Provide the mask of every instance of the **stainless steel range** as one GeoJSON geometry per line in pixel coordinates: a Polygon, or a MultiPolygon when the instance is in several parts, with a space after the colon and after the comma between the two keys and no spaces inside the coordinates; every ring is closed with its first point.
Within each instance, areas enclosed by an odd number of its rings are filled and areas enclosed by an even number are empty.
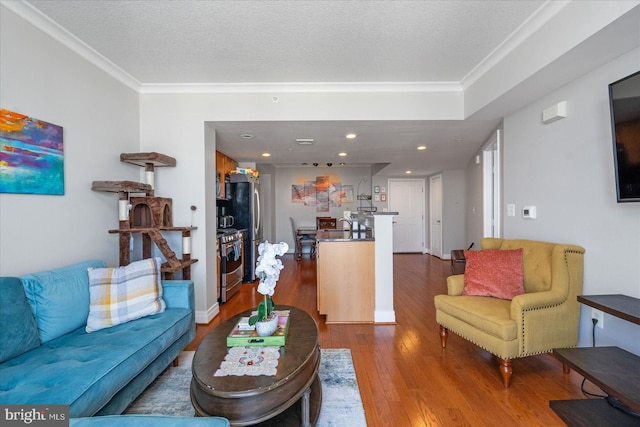
{"type": "Polygon", "coordinates": [[[221,283],[220,300],[221,303],[227,302],[232,296],[240,290],[242,283],[244,273],[243,250],[243,234],[239,230],[230,228],[217,229],[219,238],[221,259],[220,266],[221,283]]]}

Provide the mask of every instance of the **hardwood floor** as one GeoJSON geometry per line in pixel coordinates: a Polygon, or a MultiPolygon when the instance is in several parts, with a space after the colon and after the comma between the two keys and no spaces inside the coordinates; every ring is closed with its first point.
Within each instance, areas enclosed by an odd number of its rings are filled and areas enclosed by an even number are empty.
{"type": "MultiPolygon", "coordinates": [[[[441,349],[433,299],[435,295],[446,292],[446,278],[450,273],[450,263],[428,255],[416,254],[395,254],[394,259],[394,303],[397,325],[327,325],[316,310],[316,277],[314,260],[295,261],[290,254],[283,257],[284,268],[274,295],[275,304],[294,305],[308,312],[318,322],[321,348],[350,348],[367,419],[368,426],[493,426],[565,426],[549,407],[549,400],[585,398],[580,389],[582,377],[572,371],[569,375],[563,374],[561,363],[548,354],[513,360],[512,386],[508,389],[503,389],[497,363],[491,354],[451,333],[445,350],[441,349]]],[[[198,325],[196,337],[186,350],[195,350],[198,344],[210,330],[232,315],[256,306],[260,300],[255,284],[244,284],[240,292],[220,308],[220,313],[207,325],[198,325]]],[[[592,385],[590,391],[598,391],[592,385]]]]}

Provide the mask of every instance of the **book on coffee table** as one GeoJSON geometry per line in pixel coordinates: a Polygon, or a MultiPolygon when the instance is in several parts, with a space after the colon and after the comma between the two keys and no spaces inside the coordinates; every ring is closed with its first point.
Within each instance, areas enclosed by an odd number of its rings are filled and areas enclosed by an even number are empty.
{"type": "Polygon", "coordinates": [[[227,337],[226,340],[228,347],[249,346],[284,346],[289,326],[289,316],[288,313],[285,315],[278,314],[278,325],[276,330],[273,335],[264,337],[257,334],[255,327],[247,329],[248,321],[249,317],[241,317],[227,337]]]}

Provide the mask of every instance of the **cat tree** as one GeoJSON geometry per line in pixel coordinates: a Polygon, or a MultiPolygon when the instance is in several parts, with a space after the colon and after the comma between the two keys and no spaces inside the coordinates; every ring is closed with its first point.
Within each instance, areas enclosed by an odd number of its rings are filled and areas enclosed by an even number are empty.
{"type": "Polygon", "coordinates": [[[120,158],[121,162],[129,163],[135,165],[145,167],[146,183],[141,183],[129,181],[93,181],[91,190],[98,191],[119,193],[119,229],[108,231],[113,234],[119,234],[119,262],[122,267],[131,263],[131,243],[132,233],[140,233],[142,237],[142,259],[151,258],[152,241],[167,260],[162,264],[161,271],[163,279],[173,279],[176,271],[182,270],[182,278],[188,281],[191,277],[191,266],[198,259],[191,259],[191,240],[190,232],[198,227],[174,227],[172,217],[172,198],[155,197],[155,167],[176,167],[176,160],[169,156],[153,152],[147,153],[121,153],[120,158]],[[182,232],[182,259],[178,258],[176,254],[171,248],[161,232],[178,232],[182,232]],[[133,194],[144,194],[144,196],[130,196],[133,194]]]}

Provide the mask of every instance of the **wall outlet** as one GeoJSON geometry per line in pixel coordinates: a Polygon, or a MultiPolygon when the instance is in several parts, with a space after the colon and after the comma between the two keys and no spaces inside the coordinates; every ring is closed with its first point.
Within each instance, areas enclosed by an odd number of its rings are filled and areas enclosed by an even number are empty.
{"type": "Polygon", "coordinates": [[[603,329],[603,318],[604,320],[603,312],[594,308],[592,308],[591,319],[597,319],[597,323],[596,326],[601,329],[603,329]]]}

